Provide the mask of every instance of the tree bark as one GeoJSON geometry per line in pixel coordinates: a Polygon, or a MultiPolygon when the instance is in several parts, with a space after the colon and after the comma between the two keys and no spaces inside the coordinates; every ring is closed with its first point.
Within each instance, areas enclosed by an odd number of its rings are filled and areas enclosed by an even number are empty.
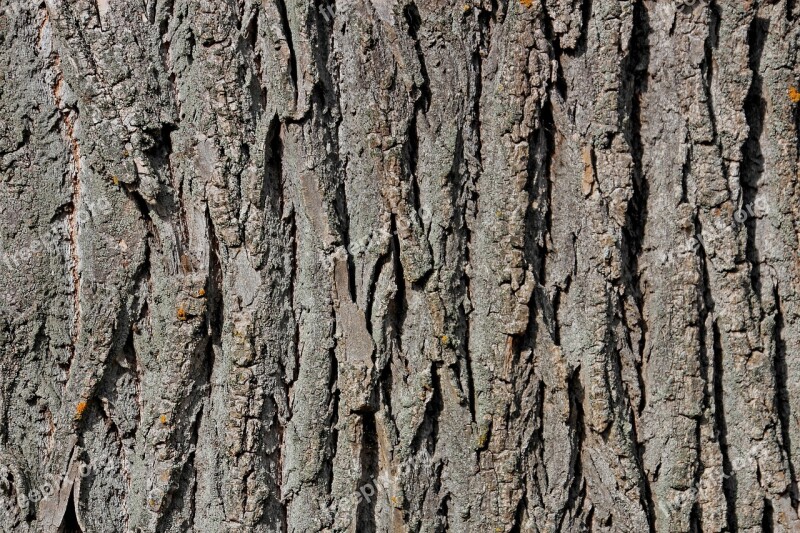
{"type": "Polygon", "coordinates": [[[691,7],[671,0],[433,0],[320,0],[0,0],[0,195],[3,295],[0,305],[0,512],[3,531],[510,532],[599,531],[800,531],[796,462],[800,460],[800,188],[800,3],[790,0],[701,0],[691,7]]]}

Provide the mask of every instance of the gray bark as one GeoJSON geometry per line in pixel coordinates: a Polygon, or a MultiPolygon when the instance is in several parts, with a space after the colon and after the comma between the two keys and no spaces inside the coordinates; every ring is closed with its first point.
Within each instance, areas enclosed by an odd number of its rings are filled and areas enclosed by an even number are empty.
{"type": "Polygon", "coordinates": [[[800,4],[793,0],[711,0],[687,7],[670,0],[469,0],[462,2],[392,0],[91,0],[0,1],[0,271],[0,523],[3,531],[205,531],[308,532],[800,531],[797,463],[800,459],[800,189],[800,4]]]}

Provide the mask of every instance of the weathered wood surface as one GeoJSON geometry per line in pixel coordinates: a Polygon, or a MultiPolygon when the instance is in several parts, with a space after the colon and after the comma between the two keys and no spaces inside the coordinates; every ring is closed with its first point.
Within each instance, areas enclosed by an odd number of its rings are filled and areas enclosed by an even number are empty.
{"type": "Polygon", "coordinates": [[[0,271],[0,526],[3,531],[295,531],[547,532],[560,531],[799,531],[797,477],[800,458],[800,188],[800,2],[719,0],[686,6],[667,0],[469,0],[464,2],[393,0],[90,0],[0,1],[0,271]]]}

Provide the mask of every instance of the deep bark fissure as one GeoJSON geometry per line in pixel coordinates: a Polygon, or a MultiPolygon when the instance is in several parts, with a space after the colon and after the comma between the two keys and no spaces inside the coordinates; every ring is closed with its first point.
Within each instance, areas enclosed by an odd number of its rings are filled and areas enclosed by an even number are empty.
{"type": "Polygon", "coordinates": [[[715,427],[723,462],[723,491],[725,496],[727,511],[727,526],[732,531],[737,531],[735,505],[737,494],[736,473],[733,468],[729,455],[728,440],[723,388],[723,353],[718,325],[715,317],[712,322],[713,358],[714,383],[715,427]]]}
{"type": "Polygon", "coordinates": [[[625,214],[625,223],[622,229],[622,256],[623,272],[626,288],[637,308],[636,326],[640,334],[637,348],[637,375],[640,383],[641,397],[637,410],[640,415],[647,403],[646,386],[642,371],[646,343],[648,335],[648,326],[644,316],[645,297],[643,293],[640,271],[640,262],[648,219],[649,185],[643,169],[643,147],[641,129],[641,96],[647,90],[649,74],[649,44],[646,30],[649,24],[648,14],[643,1],[636,1],[633,12],[633,29],[629,44],[630,52],[622,66],[627,78],[624,82],[629,85],[630,99],[624,105],[630,109],[630,119],[620,125],[631,153],[632,161],[631,185],[632,193],[625,214]]]}
{"type": "Polygon", "coordinates": [[[775,355],[774,366],[776,385],[775,403],[780,424],[782,448],[787,460],[790,479],[789,493],[794,506],[799,501],[797,476],[791,451],[792,449],[790,431],[792,416],[792,408],[787,386],[788,378],[786,343],[783,333],[784,325],[784,314],[779,290],[777,283],[773,290],[773,297],[775,301],[775,325],[772,333],[775,343],[775,355]]]}
{"type": "Polygon", "coordinates": [[[420,93],[416,103],[419,107],[418,110],[425,114],[429,110],[432,97],[430,86],[430,81],[421,42],[418,33],[422,25],[422,21],[417,6],[412,2],[405,6],[403,11],[408,27],[408,32],[413,42],[415,51],[419,62],[420,72],[423,79],[422,87],[418,87],[420,93]]]}
{"type": "MultiPolygon", "coordinates": [[[[378,473],[378,443],[376,435],[376,423],[374,413],[364,413],[360,415],[362,436],[360,456],[361,472],[359,487],[372,486],[378,473]]],[[[358,505],[357,531],[367,533],[375,533],[377,529],[375,515],[376,497],[362,499],[358,505]]]]}
{"type": "Polygon", "coordinates": [[[411,444],[412,453],[419,454],[423,446],[429,457],[434,457],[435,455],[439,431],[439,418],[444,407],[441,392],[440,378],[439,374],[440,364],[434,363],[431,368],[431,397],[426,405],[422,421],[416,432],[411,444]]]}
{"type": "MultiPolygon", "coordinates": [[[[567,391],[570,404],[569,425],[571,429],[571,455],[570,460],[571,482],[568,488],[569,498],[566,507],[556,515],[556,522],[560,530],[566,516],[571,509],[573,515],[578,515],[582,506],[586,487],[583,475],[583,455],[584,449],[583,444],[586,438],[586,427],[583,408],[584,390],[580,378],[580,368],[575,368],[567,383],[567,391]]],[[[587,522],[591,523],[591,512],[587,522]]]]}
{"type": "MultiPolygon", "coordinates": [[[[760,72],[761,62],[766,36],[769,30],[769,21],[756,16],[752,20],[748,33],[748,44],[749,52],[748,63],[752,76],[750,87],[744,103],[744,111],[748,128],[748,136],[742,148],[742,166],[740,183],[742,192],[738,214],[744,213],[744,228],[746,239],[745,256],[751,267],[751,281],[755,296],[761,301],[760,252],[756,241],[757,221],[761,214],[756,212],[755,203],[758,194],[759,182],[763,173],[764,161],[760,139],[762,134],[766,104],[763,97],[763,81],[760,72]]],[[[735,217],[738,223],[740,217],[735,217]]]]}
{"type": "Polygon", "coordinates": [[[763,533],[773,533],[774,530],[773,525],[774,521],[773,518],[773,509],[771,501],[768,499],[764,499],[764,512],[762,518],[762,529],[763,533]]]}
{"type": "Polygon", "coordinates": [[[68,498],[67,507],[61,524],[58,530],[58,533],[84,533],[78,522],[74,500],[75,496],[73,491],[68,498]]]}
{"type": "Polygon", "coordinates": [[[298,100],[298,62],[293,41],[292,31],[288,16],[287,6],[285,0],[274,0],[277,7],[280,18],[280,24],[284,31],[284,35],[289,53],[289,75],[294,91],[294,101],[298,108],[301,104],[298,100]]]}

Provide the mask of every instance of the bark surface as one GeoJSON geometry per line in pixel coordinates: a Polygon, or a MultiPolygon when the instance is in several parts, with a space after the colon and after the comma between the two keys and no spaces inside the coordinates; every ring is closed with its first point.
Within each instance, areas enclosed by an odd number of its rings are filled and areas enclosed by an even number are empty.
{"type": "Polygon", "coordinates": [[[2,531],[161,532],[310,532],[798,531],[800,436],[800,158],[800,4],[794,0],[701,0],[691,7],[668,0],[335,0],[0,0],[0,271],[0,527],[2,531]]]}

